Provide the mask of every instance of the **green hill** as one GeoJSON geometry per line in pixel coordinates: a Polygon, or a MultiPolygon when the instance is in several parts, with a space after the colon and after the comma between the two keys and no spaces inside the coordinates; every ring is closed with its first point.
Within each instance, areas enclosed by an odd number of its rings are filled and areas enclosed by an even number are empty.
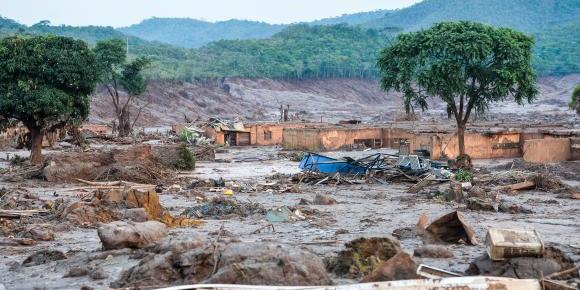
{"type": "Polygon", "coordinates": [[[175,19],[155,18],[146,20],[139,24],[120,29],[109,27],[88,26],[84,27],[56,26],[43,22],[27,27],[12,20],[0,17],[0,37],[16,34],[58,34],[82,39],[92,44],[102,39],[117,38],[127,40],[130,54],[137,56],[147,56],[153,59],[153,66],[149,72],[151,77],[187,80],[197,78],[233,76],[242,77],[301,78],[376,77],[375,58],[379,51],[396,33],[420,29],[441,21],[462,20],[478,21],[498,26],[510,27],[536,36],[535,57],[535,67],[540,75],[580,73],[580,19],[580,0],[426,0],[407,8],[396,10],[383,10],[345,15],[304,24],[286,26],[239,20],[212,23],[188,19],[175,19]]]}
{"type": "Polygon", "coordinates": [[[212,23],[193,19],[183,18],[151,18],[134,25],[118,29],[125,34],[136,36],[143,39],[153,41],[159,41],[182,47],[192,48],[199,47],[214,41],[222,40],[267,38],[282,30],[286,26],[280,25],[274,25],[262,22],[239,20],[232,20],[212,23]]]}
{"type": "Polygon", "coordinates": [[[362,24],[364,27],[379,28],[387,26],[395,26],[402,27],[406,30],[415,30],[428,27],[435,23],[446,21],[467,20],[481,22],[496,26],[508,27],[529,33],[542,31],[547,27],[561,24],[577,19],[580,14],[580,0],[426,0],[412,6],[399,10],[387,11],[383,17],[362,24]]]}

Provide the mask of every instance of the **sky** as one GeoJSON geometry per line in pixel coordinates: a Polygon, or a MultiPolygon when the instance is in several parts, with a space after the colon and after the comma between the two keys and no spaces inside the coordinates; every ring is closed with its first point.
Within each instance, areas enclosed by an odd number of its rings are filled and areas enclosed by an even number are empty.
{"type": "Polygon", "coordinates": [[[211,21],[220,21],[232,19],[243,19],[261,21],[278,24],[283,24],[313,20],[359,12],[364,12],[382,9],[390,9],[405,8],[421,0],[0,0],[0,16],[6,17],[27,25],[31,25],[43,20],[49,20],[54,26],[63,24],[76,26],[91,25],[122,27],[138,23],[145,19],[153,17],[185,17],[211,21]]]}

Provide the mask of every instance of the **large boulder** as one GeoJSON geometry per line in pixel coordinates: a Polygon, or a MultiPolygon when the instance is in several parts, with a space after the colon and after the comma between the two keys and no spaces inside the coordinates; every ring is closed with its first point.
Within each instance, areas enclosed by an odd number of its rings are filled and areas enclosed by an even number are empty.
{"type": "Polygon", "coordinates": [[[330,285],[332,283],[328,276],[322,260],[316,255],[306,249],[284,244],[262,243],[238,243],[227,247],[221,252],[221,254],[216,272],[202,283],[248,284],[251,285],[280,285],[291,286],[314,285],[330,285]]]}
{"type": "Polygon", "coordinates": [[[116,221],[111,223],[102,225],[98,229],[98,235],[102,243],[104,249],[108,250],[112,249],[131,248],[143,248],[151,245],[168,235],[168,230],[165,224],[155,221],[149,221],[141,223],[137,223],[120,221],[116,221]]]}
{"type": "Polygon", "coordinates": [[[215,244],[206,243],[202,246],[204,239],[195,238],[193,242],[189,243],[182,240],[173,241],[166,239],[158,244],[148,256],[141,260],[139,264],[124,272],[118,280],[111,285],[115,287],[128,287],[163,286],[185,284],[193,284],[222,283],[231,284],[291,286],[328,285],[332,284],[321,259],[307,249],[286,244],[266,243],[252,243],[226,242],[215,244]]]}

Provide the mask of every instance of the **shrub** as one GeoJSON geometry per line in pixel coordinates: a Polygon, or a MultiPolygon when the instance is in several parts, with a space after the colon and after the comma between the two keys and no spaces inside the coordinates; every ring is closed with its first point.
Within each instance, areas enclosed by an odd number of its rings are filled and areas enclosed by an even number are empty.
{"type": "Polygon", "coordinates": [[[195,169],[195,164],[196,162],[194,154],[191,152],[185,144],[181,144],[178,148],[178,159],[176,164],[176,168],[180,170],[191,170],[195,169]]]}
{"type": "Polygon", "coordinates": [[[468,170],[463,169],[459,169],[455,175],[455,180],[459,181],[460,182],[471,182],[473,179],[473,173],[468,170]]]}

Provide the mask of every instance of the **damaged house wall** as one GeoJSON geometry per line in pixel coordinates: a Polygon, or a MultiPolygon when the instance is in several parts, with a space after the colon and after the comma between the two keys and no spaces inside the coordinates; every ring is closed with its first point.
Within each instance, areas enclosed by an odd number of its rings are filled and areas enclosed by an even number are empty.
{"type": "MultiPolygon", "coordinates": [[[[334,128],[317,129],[305,128],[299,128],[283,129],[283,148],[291,150],[320,151],[329,151],[338,150],[346,146],[354,144],[358,141],[369,139],[381,139],[382,147],[398,149],[402,142],[407,142],[411,152],[421,149],[430,151],[432,159],[456,158],[458,154],[458,142],[456,134],[448,131],[420,131],[403,128],[386,127],[380,128],[376,127],[334,128]]],[[[474,159],[501,158],[508,158],[521,157],[523,153],[522,148],[524,141],[530,138],[552,139],[556,138],[569,140],[564,136],[560,136],[556,133],[528,132],[503,129],[495,132],[467,132],[465,136],[466,152],[474,159]]],[[[568,160],[572,158],[570,142],[560,141],[546,142],[541,154],[550,155],[546,159],[563,160],[568,160]],[[560,151],[566,151],[568,155],[562,157],[560,151]]]]}

